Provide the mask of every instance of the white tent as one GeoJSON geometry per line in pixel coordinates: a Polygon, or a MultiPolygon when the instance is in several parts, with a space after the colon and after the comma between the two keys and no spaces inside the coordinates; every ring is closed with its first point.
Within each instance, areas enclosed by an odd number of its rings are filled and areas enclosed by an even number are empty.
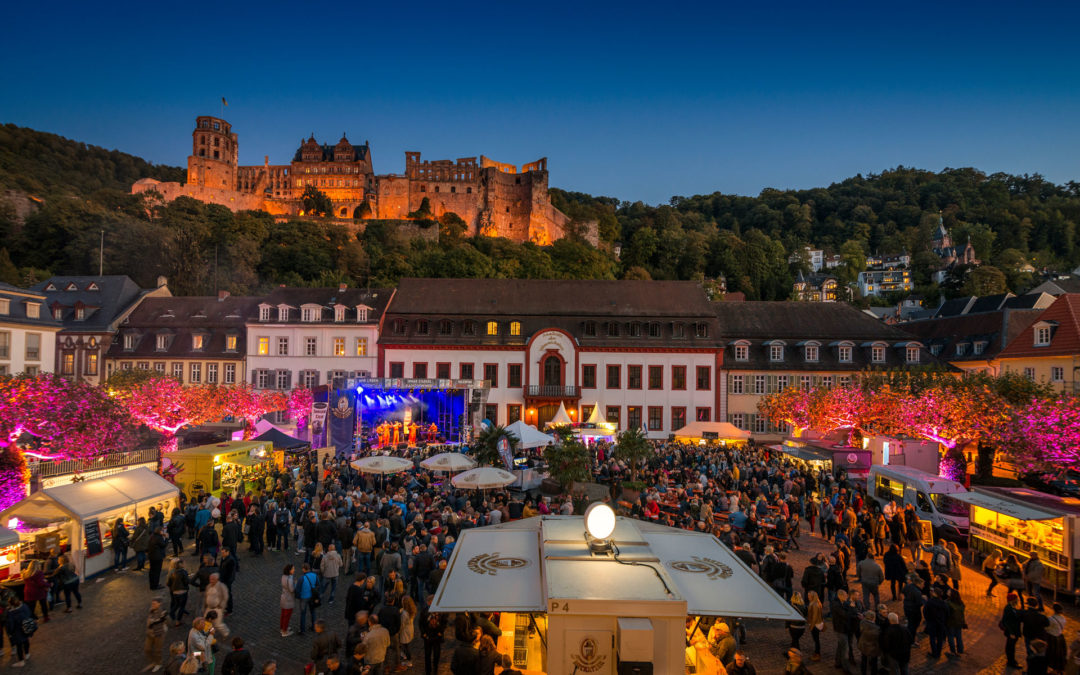
{"type": "Polygon", "coordinates": [[[6,524],[14,518],[42,529],[49,527],[64,528],[82,578],[105,570],[110,566],[111,556],[104,553],[87,558],[85,547],[87,526],[95,528],[103,535],[109,530],[116,519],[121,518],[131,525],[137,517],[147,515],[151,506],[168,514],[178,505],[179,488],[150,469],[140,467],[100,478],[43,489],[0,512],[0,523],[6,524]]]}
{"type": "Polygon", "coordinates": [[[518,479],[515,475],[505,470],[494,467],[479,467],[459,474],[453,477],[451,481],[454,487],[462,489],[492,489],[504,487],[513,483],[518,479]]]}
{"type": "Polygon", "coordinates": [[[554,437],[539,431],[534,427],[519,420],[506,427],[507,431],[511,433],[519,439],[519,448],[526,449],[537,447],[543,447],[554,443],[554,437]]]}
{"type": "Polygon", "coordinates": [[[432,456],[420,462],[421,467],[434,471],[449,472],[463,471],[476,467],[476,461],[464,454],[455,452],[443,452],[432,456]]]}
{"type": "Polygon", "coordinates": [[[572,425],[573,423],[566,410],[563,403],[560,403],[559,409],[555,415],[547,424],[547,426],[551,426],[572,425]]]}
{"type": "Polygon", "coordinates": [[[694,421],[673,432],[676,439],[683,438],[725,440],[746,441],[752,435],[727,422],[710,422],[694,421]]]}
{"type": "Polygon", "coordinates": [[[585,424],[599,425],[607,421],[601,414],[599,402],[597,400],[593,405],[591,413],[585,424]]]}
{"type": "Polygon", "coordinates": [[[402,457],[375,455],[361,458],[350,463],[351,465],[361,473],[380,474],[390,474],[403,472],[413,468],[413,461],[402,457]]]}

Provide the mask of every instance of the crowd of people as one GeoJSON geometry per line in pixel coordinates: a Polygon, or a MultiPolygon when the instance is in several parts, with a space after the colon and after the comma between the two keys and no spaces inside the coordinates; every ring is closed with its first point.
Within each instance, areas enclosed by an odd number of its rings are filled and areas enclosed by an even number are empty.
{"type": "MultiPolygon", "coordinates": [[[[117,571],[129,569],[127,548],[134,550],[134,570],[146,569],[152,596],[146,616],[144,671],[236,675],[277,673],[275,661],[257,659],[230,624],[234,609],[256,594],[272,594],[280,610],[275,622],[281,638],[310,634],[303,647],[311,673],[373,675],[402,671],[422,662],[425,675],[436,674],[446,646],[453,675],[516,675],[510,654],[500,653],[497,618],[483,613],[441,614],[428,611],[456,542],[464,530],[537,515],[581,513],[586,505],[579,497],[455,490],[422,469],[386,477],[359,474],[343,456],[317,465],[311,456],[296,455],[255,489],[219,496],[187,495],[171,514],[152,513],[130,532],[118,521],[110,537],[117,571]],[[242,559],[284,553],[279,587],[240,585],[242,559]]],[[[801,619],[787,622],[786,673],[803,675],[822,659],[822,634],[833,633],[833,666],[851,673],[907,673],[913,650],[925,648],[930,659],[963,659],[967,609],[959,582],[968,573],[955,541],[927,541],[913,508],[891,502],[881,505],[845,474],[833,477],[763,448],[654,444],[655,456],[631,471],[600,448],[593,470],[597,481],[609,486],[609,500],[624,515],[713,534],[796,610],[801,619]],[[796,569],[809,535],[828,545],[796,569]],[[633,474],[646,487],[637,491],[624,484],[633,474]]],[[[1010,667],[1021,667],[1015,651],[1022,637],[1026,672],[1080,674],[1080,638],[1067,642],[1071,629],[1059,605],[1043,606],[1041,562],[994,555],[982,562],[989,596],[1001,585],[1006,602],[1000,623],[1010,667]]],[[[27,570],[26,602],[3,596],[6,631],[23,664],[40,610],[43,622],[54,604],[65,601],[65,612],[82,606],[77,574],[60,554],[27,570]],[[43,587],[48,603],[29,589],[43,587]]],[[[755,674],[754,656],[745,648],[747,624],[737,617],[687,621],[687,649],[702,656],[697,673],[755,674]]]]}

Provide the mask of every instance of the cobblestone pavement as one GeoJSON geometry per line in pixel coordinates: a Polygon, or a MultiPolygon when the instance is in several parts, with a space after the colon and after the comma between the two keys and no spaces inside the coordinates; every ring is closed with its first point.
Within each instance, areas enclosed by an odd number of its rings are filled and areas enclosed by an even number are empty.
{"type": "MultiPolygon", "coordinates": [[[[83,584],[84,609],[66,615],[58,604],[49,623],[42,623],[32,642],[32,654],[22,672],[83,675],[138,673],[146,662],[143,654],[144,618],[151,596],[145,572],[137,573],[106,574],[83,584]]],[[[268,552],[259,558],[240,550],[241,573],[234,586],[235,612],[226,620],[234,635],[243,636],[258,665],[271,658],[278,660],[280,675],[299,675],[308,659],[313,634],[281,638],[278,629],[279,578],[285,563],[298,564],[301,559],[292,552],[268,552]]],[[[1004,590],[998,586],[992,599],[984,596],[986,581],[976,570],[967,567],[961,585],[967,604],[968,630],[964,632],[965,654],[957,659],[944,657],[932,663],[927,654],[927,639],[924,635],[913,650],[911,673],[1005,673],[1003,652],[1004,638],[996,626],[1004,604],[1004,590]]],[[[746,647],[759,674],[782,673],[789,636],[782,622],[748,621],[746,647]]],[[[801,550],[788,554],[798,580],[812,553],[832,549],[827,542],[803,533],[801,550]]],[[[344,637],[344,588],[339,584],[336,603],[320,607],[319,617],[329,619],[331,628],[344,637]]],[[[822,661],[806,663],[814,674],[833,672],[834,636],[830,628],[822,634],[822,661]]],[[[422,673],[422,645],[418,636],[412,647],[415,666],[409,673],[422,673]]],[[[1071,640],[1076,629],[1077,609],[1070,603],[1065,606],[1070,622],[1066,636],[1071,640]]],[[[452,638],[445,641],[440,674],[449,673],[448,660],[455,643],[452,638]]],[[[170,628],[165,643],[186,639],[187,628],[170,628]]],[[[800,642],[805,654],[813,651],[809,633],[800,642]]],[[[0,667],[9,667],[12,661],[10,650],[0,659],[0,667]]],[[[891,609],[901,614],[899,602],[886,602],[891,609]]],[[[193,595],[188,609],[195,609],[199,600],[193,595]]],[[[188,554],[189,570],[195,565],[195,558],[188,554]]],[[[342,584],[352,583],[352,577],[344,577],[342,584]]]]}

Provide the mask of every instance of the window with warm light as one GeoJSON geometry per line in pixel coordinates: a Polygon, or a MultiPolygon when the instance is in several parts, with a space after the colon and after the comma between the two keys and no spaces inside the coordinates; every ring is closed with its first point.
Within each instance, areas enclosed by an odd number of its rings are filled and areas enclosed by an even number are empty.
{"type": "Polygon", "coordinates": [[[203,349],[205,336],[200,334],[192,335],[192,350],[199,351],[203,349]]]}
{"type": "Polygon", "coordinates": [[[85,374],[90,375],[96,375],[98,372],[98,354],[93,352],[87,354],[85,365],[85,374]]]}
{"type": "Polygon", "coordinates": [[[237,351],[238,336],[234,335],[227,335],[226,338],[226,351],[234,352],[237,351]]]}
{"type": "Polygon", "coordinates": [[[521,336],[521,323],[517,321],[510,322],[510,336],[521,336]]]}
{"type": "Polygon", "coordinates": [[[334,337],[333,340],[333,356],[345,356],[346,352],[345,341],[345,337],[334,337]]]}
{"type": "Polygon", "coordinates": [[[498,336],[498,323],[495,321],[489,321],[486,325],[486,335],[491,336],[498,336]]]}
{"type": "Polygon", "coordinates": [[[259,337],[257,344],[257,351],[256,349],[258,355],[269,355],[269,347],[270,341],[269,337],[259,337]]]}
{"type": "Polygon", "coordinates": [[[366,356],[368,352],[368,339],[365,337],[357,337],[356,340],[356,356],[366,356]]]}

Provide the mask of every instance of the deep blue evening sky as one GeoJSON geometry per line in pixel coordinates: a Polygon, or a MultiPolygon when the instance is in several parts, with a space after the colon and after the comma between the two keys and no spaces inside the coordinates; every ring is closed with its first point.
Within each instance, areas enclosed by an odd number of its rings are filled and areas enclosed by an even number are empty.
{"type": "Polygon", "coordinates": [[[229,99],[225,113],[239,135],[241,163],[285,162],[308,133],[333,144],[344,130],[353,142],[371,141],[376,173],[401,172],[406,150],[420,150],[428,160],[484,155],[518,165],[547,155],[552,186],[655,203],[679,195],[717,191],[756,195],[763,187],[812,187],[901,164],[936,170],[949,166],[974,166],[988,172],[1041,173],[1057,183],[1080,178],[1080,2],[874,3],[765,2],[736,4],[553,2],[314,2],[9,3],[6,7],[0,119],[176,165],[185,164],[195,115],[219,113],[221,95],[229,99]]]}

